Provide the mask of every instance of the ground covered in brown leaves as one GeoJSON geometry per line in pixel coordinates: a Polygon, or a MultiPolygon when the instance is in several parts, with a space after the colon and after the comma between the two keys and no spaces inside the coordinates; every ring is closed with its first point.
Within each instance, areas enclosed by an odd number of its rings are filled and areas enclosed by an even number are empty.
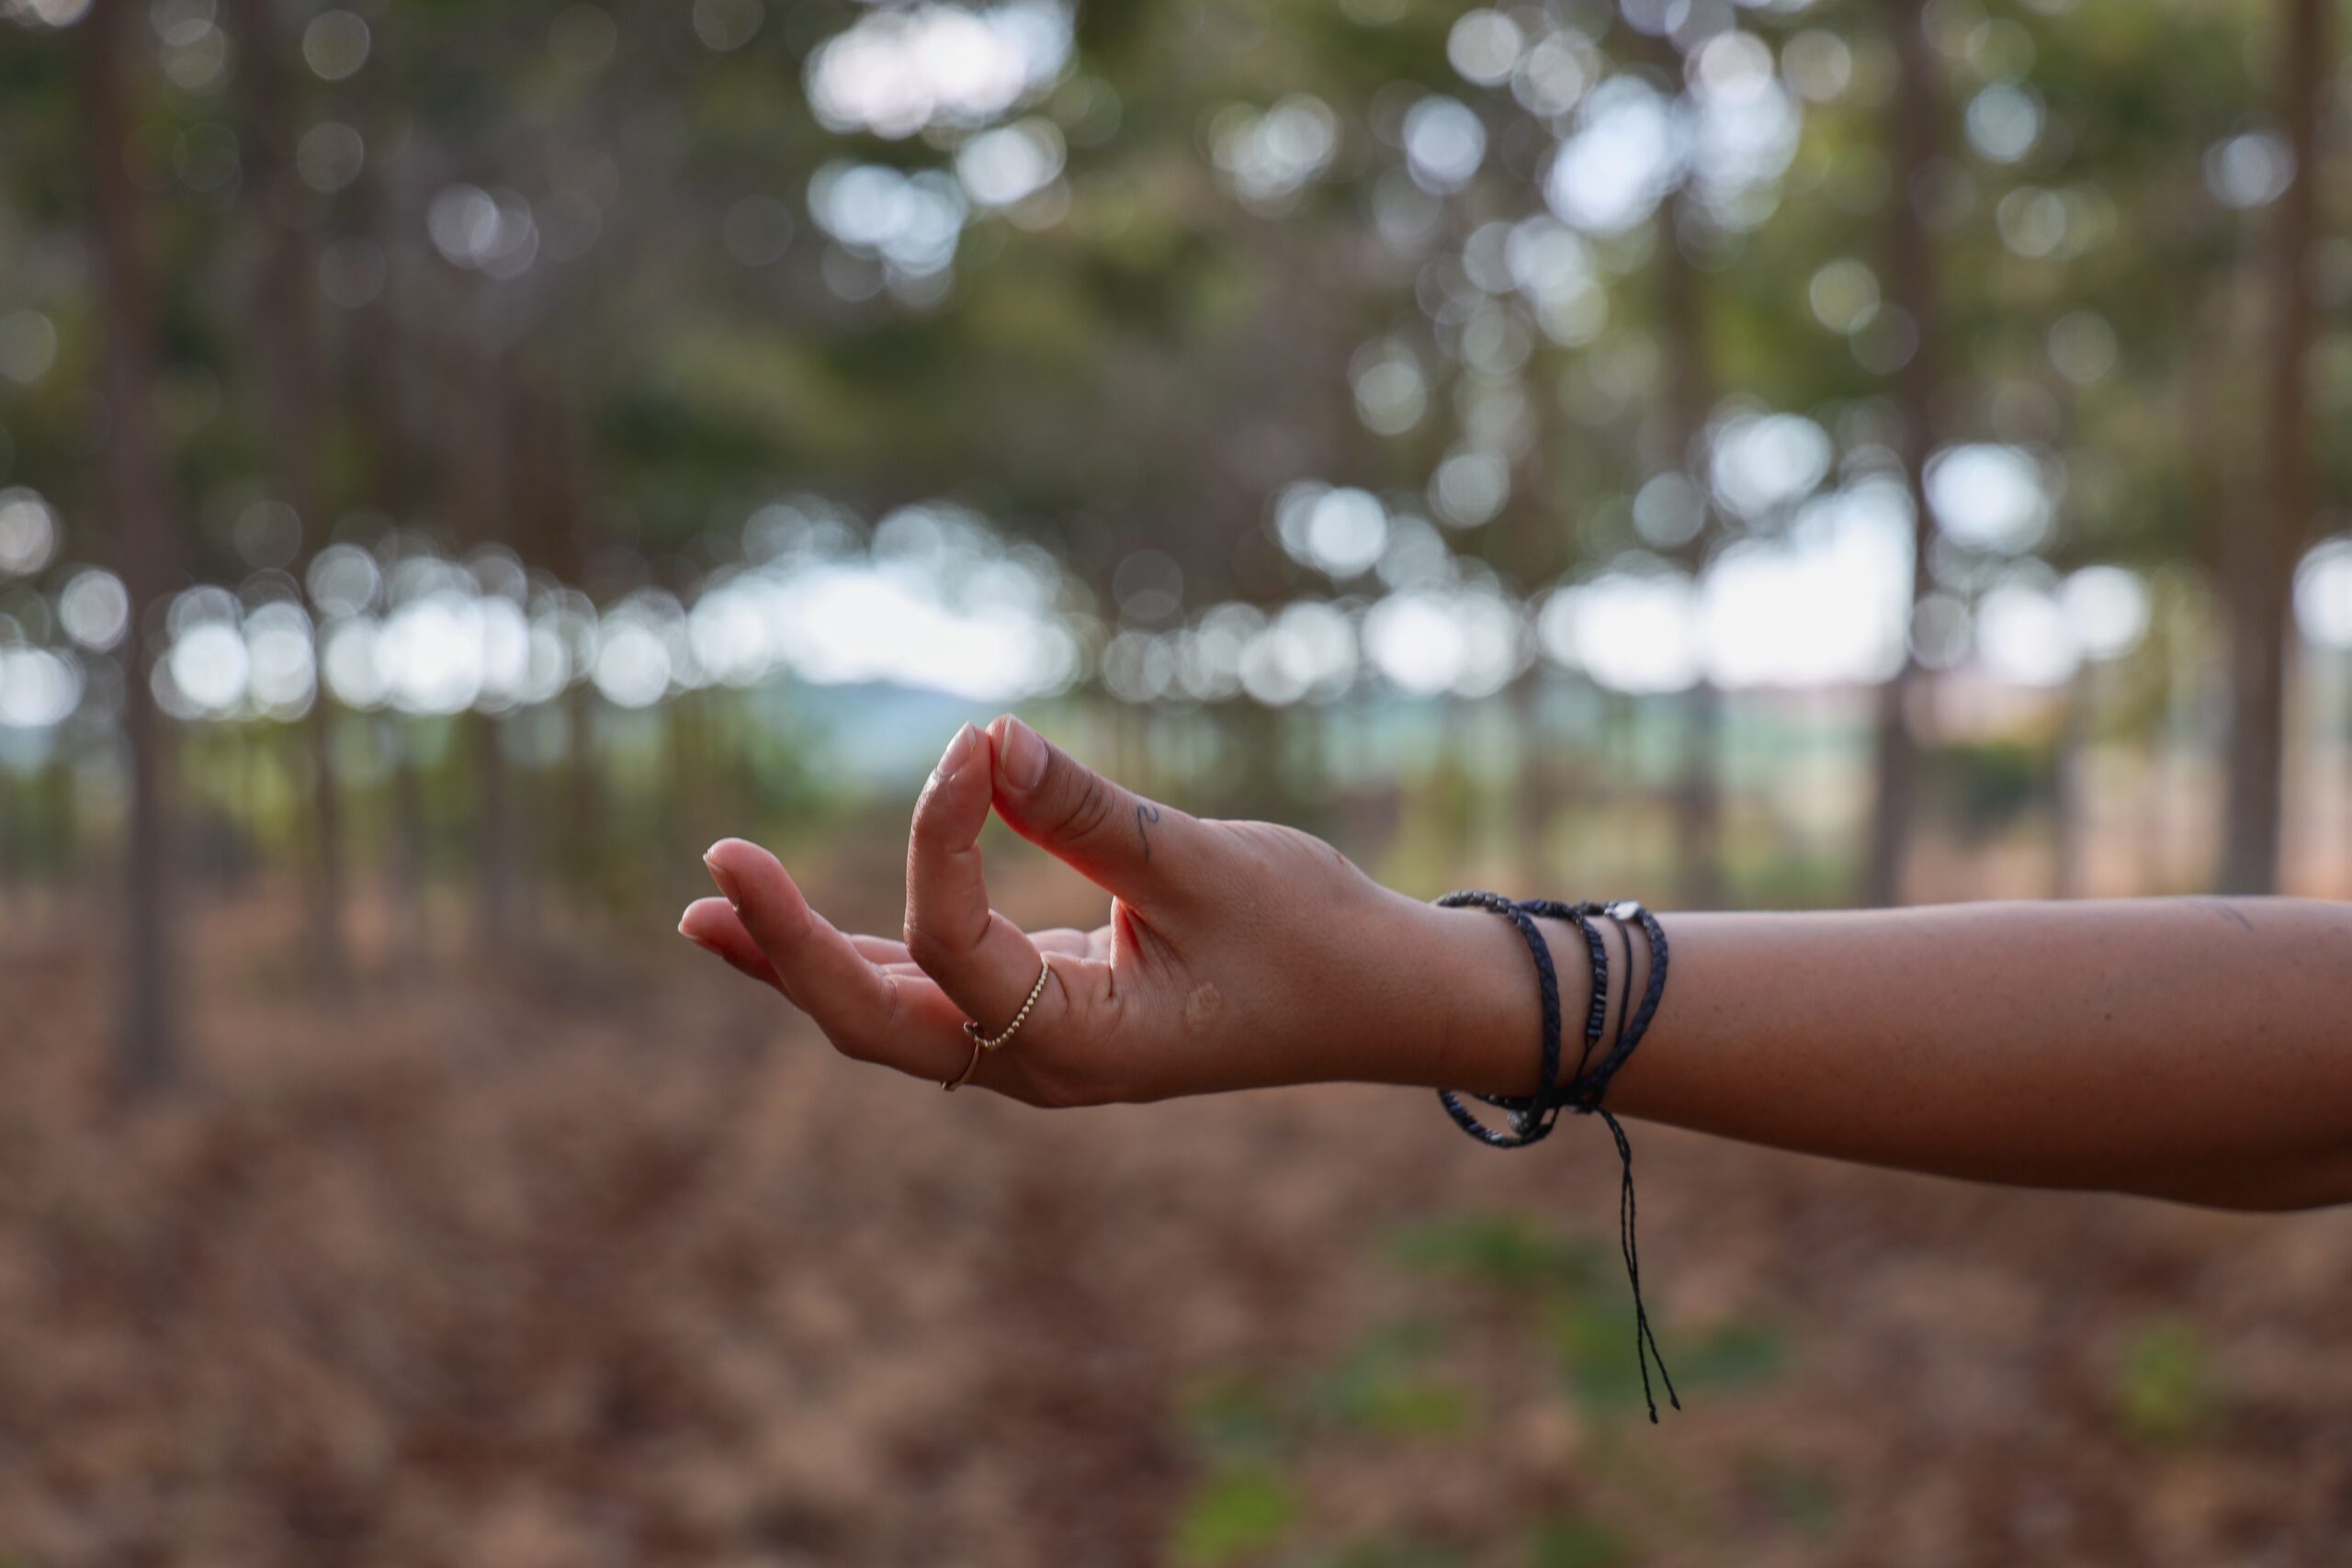
{"type": "Polygon", "coordinates": [[[2352,1555],[2352,1213],[2238,1219],[2120,1200],[2030,1195],[1850,1170],[1639,1126],[1645,1277],[1690,1409],[1654,1429],[1642,1419],[1624,1285],[1614,1268],[1615,1170],[1605,1139],[1582,1127],[1519,1156],[1474,1147],[1421,1095],[1351,1089],[1047,1115],[835,1061],[771,998],[680,945],[445,963],[403,980],[379,968],[334,1003],[299,984],[279,921],[231,910],[203,923],[195,1080],[162,1106],[124,1108],[98,1088],[111,986],[92,929],[17,927],[0,953],[0,1562],[17,1568],[124,1564],[571,1566],[613,1563],[1609,1568],[1608,1564],[2324,1564],[2352,1555]]]}

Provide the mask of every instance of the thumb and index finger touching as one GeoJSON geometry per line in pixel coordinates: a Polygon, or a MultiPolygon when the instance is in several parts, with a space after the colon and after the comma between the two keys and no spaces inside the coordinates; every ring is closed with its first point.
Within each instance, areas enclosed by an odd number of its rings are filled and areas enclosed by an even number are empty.
{"type": "Polygon", "coordinates": [[[1146,908],[1167,897],[1182,880],[1180,872],[1200,825],[1185,814],[1142,798],[1075,760],[1009,714],[997,719],[989,728],[995,754],[993,805],[1012,829],[1125,902],[1146,908]]]}
{"type": "MultiPolygon", "coordinates": [[[[910,954],[955,1002],[988,1029],[1000,1028],[1017,1013],[1037,983],[1045,961],[1028,935],[990,908],[978,842],[991,808],[1017,832],[1127,903],[1146,908],[1169,891],[1170,862],[1182,840],[1197,826],[1190,818],[1143,800],[1077,762],[1020,721],[1006,715],[984,730],[967,726],[953,739],[918,802],[910,838],[905,933],[910,954]]],[[[1072,973],[1048,977],[1037,1001],[1043,1024],[1074,1000],[1067,992],[1080,970],[1064,961],[1072,973]]]]}
{"type": "MultiPolygon", "coordinates": [[[[1009,715],[982,731],[967,725],[951,742],[917,805],[909,840],[905,943],[843,935],[809,908],[783,867],[765,851],[741,840],[723,840],[705,858],[727,897],[696,901],[681,921],[680,931],[808,1011],[842,1049],[932,1077],[952,1074],[968,1051],[957,1029],[959,1012],[990,1032],[1003,1030],[1035,992],[1031,1021],[1041,1034],[1101,1021],[1100,1006],[1117,1001],[1110,967],[1068,932],[1049,933],[1043,945],[990,908],[978,840],[992,808],[1018,832],[1139,911],[1174,896],[1187,879],[1177,874],[1198,842],[1199,822],[1144,800],[1087,769],[1009,715]],[[910,987],[896,966],[910,960],[932,984],[910,987]]],[[[978,1080],[1003,1079],[1002,1072],[984,1067],[978,1080]]]]}

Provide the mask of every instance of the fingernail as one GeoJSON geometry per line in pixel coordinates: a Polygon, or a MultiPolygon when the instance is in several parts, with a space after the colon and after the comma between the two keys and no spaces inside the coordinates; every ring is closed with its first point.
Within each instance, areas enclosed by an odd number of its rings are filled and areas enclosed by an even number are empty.
{"type": "Polygon", "coordinates": [[[952,776],[961,766],[971,752],[975,728],[967,722],[961,727],[951,739],[934,770],[934,776],[943,779],[952,776]]]}
{"type": "Polygon", "coordinates": [[[741,903],[733,874],[715,858],[718,845],[714,844],[704,857],[704,863],[715,884],[731,906],[740,910],[741,903]]]}
{"type": "Polygon", "coordinates": [[[1024,792],[1033,789],[1041,782],[1046,764],[1046,749],[1042,738],[1017,718],[1009,718],[1006,726],[1004,768],[1007,782],[1014,788],[1024,792]]]}

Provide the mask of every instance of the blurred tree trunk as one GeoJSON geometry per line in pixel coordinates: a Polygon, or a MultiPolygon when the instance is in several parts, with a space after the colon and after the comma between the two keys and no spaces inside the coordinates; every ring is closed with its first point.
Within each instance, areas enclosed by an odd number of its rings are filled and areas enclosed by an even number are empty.
{"type": "Polygon", "coordinates": [[[397,967],[411,972],[422,969],[430,956],[431,929],[424,904],[429,849],[423,785],[416,755],[415,721],[390,712],[378,717],[381,740],[390,758],[391,845],[389,856],[394,919],[398,929],[397,967]]]}
{"type": "Polygon", "coordinates": [[[2210,819],[2210,790],[2206,764],[2214,738],[2216,683],[2211,666],[2216,652],[2209,636],[2177,636],[2168,656],[2168,762],[2165,770],[2164,816],[2168,834],[2165,892],[2177,891],[2201,881],[2206,867],[2183,855],[2180,845],[2200,821],[2210,819]]]}
{"type": "MultiPolygon", "coordinates": [[[[379,157],[371,156],[340,198],[348,236],[376,245],[386,262],[383,281],[375,297],[350,312],[338,397],[348,411],[364,466],[363,492],[399,526],[413,523],[429,492],[435,451],[418,423],[420,355],[404,301],[401,231],[421,220],[379,157]]],[[[416,722],[392,710],[374,721],[391,772],[387,829],[386,879],[397,967],[413,972],[424,966],[432,947],[427,901],[431,831],[425,815],[416,722]]],[[[344,85],[357,98],[355,114],[371,149],[394,142],[398,119],[376,72],[368,72],[344,85]]]]}
{"type": "Polygon", "coordinates": [[[2061,698],[2062,709],[2051,755],[2050,791],[2052,818],[2052,895],[2059,898],[2080,898],[2089,892],[2094,840],[2086,767],[2098,667],[2086,660],[2078,668],[2061,698]]]}
{"type": "MultiPolygon", "coordinates": [[[[426,901],[429,878],[430,838],[418,758],[417,721],[394,710],[378,716],[379,743],[387,747],[391,776],[388,881],[398,948],[397,966],[413,971],[423,967],[430,954],[431,934],[426,901]]],[[[380,384],[367,394],[359,411],[376,467],[375,492],[397,519],[405,520],[417,502],[420,444],[413,440],[400,391],[404,342],[388,285],[386,298],[368,314],[371,350],[356,356],[379,367],[370,380],[380,384]]]]}
{"type": "Polygon", "coordinates": [[[468,711],[464,720],[476,773],[476,862],[480,936],[492,946],[511,946],[516,936],[512,782],[503,746],[503,719],[476,707],[468,711]]]}
{"type": "Polygon", "coordinates": [[[2312,335],[2312,257],[2316,226],[2318,128],[2328,74],[2323,0],[2286,0],[2281,36],[2280,105],[2292,158],[2292,175],[2275,209],[2269,269],[2268,398],[2264,427],[2266,481],[2258,513],[2239,518],[2224,532],[2222,563],[2228,613],[2230,715],[2225,759],[2227,790],[2220,886],[2227,893],[2267,894],[2277,890],[2284,800],[2285,694],[2288,658],[2295,635],[2291,608],[2292,576],[2313,510],[2304,364],[2312,335]]]}
{"type": "Polygon", "coordinates": [[[115,566],[130,594],[122,720],[130,772],[128,811],[125,942],[117,1067],[126,1086],[137,1091],[159,1089],[177,1077],[173,897],[176,865],[169,787],[173,741],[153,698],[151,675],[162,633],[160,607],[171,590],[184,544],[153,399],[156,347],[152,287],[139,196],[129,176],[127,140],[132,118],[128,74],[145,55],[145,10],[128,0],[98,0],[82,25],[84,145],[88,160],[93,238],[105,326],[101,376],[107,422],[100,480],[115,566]]]}
{"type": "Polygon", "coordinates": [[[2329,786],[2320,793],[2322,800],[2335,805],[2337,859],[2334,885],[2336,897],[2352,899],[2352,665],[2340,650],[2329,657],[2331,700],[2319,733],[2329,761],[2329,786]]]}
{"type": "Polygon", "coordinates": [[[15,919],[29,912],[35,897],[29,873],[26,831],[35,813],[28,799],[30,790],[13,771],[0,770],[0,918],[15,919]]]}
{"type": "MultiPolygon", "coordinates": [[[[545,559],[539,549],[549,530],[537,493],[547,475],[540,462],[533,376],[520,347],[502,358],[503,373],[492,381],[498,488],[487,524],[489,539],[513,549],[517,561],[545,559]]],[[[526,715],[512,708],[487,716],[490,738],[497,749],[503,798],[503,850],[509,939],[531,943],[539,938],[537,892],[542,832],[535,802],[537,780],[518,757],[526,715]]],[[[517,587],[517,605],[527,626],[531,590],[527,569],[517,587]]]]}
{"type": "MultiPolygon", "coordinates": [[[[275,15],[275,0],[229,0],[249,143],[249,206],[260,254],[254,270],[251,322],[266,386],[268,447],[280,494],[300,519],[301,544],[294,567],[298,579],[326,536],[326,505],[317,465],[322,430],[316,255],[304,224],[315,203],[295,170],[298,112],[287,59],[288,41],[275,15]]],[[[348,974],[341,797],[333,752],[334,709],[322,673],[306,720],[312,837],[307,932],[313,978],[332,986],[348,974]]]]}
{"type": "Polygon", "coordinates": [[[1234,808],[1227,814],[1253,817],[1278,816],[1297,809],[1301,797],[1292,788],[1283,764],[1282,720],[1273,708],[1246,697],[1223,705],[1228,715],[1226,725],[1228,740],[1241,752],[1239,765],[1227,773],[1238,789],[1234,808]]]}
{"type": "MultiPolygon", "coordinates": [[[[535,568],[548,570],[563,584],[576,587],[585,580],[586,561],[580,544],[586,525],[583,469],[589,445],[577,431],[577,412],[559,373],[536,361],[517,362],[510,390],[510,524],[518,550],[535,568]]],[[[526,869],[520,882],[525,924],[535,933],[543,933],[552,908],[547,905],[548,883],[563,879],[585,838],[581,794],[593,794],[593,780],[583,784],[575,762],[591,720],[578,699],[567,701],[563,715],[568,766],[560,779],[549,778],[545,758],[534,756],[535,774],[521,781],[529,805],[520,818],[519,860],[526,869]]],[[[539,589],[526,590],[526,614],[539,589]]],[[[544,713],[514,718],[545,721],[551,716],[544,713]]],[[[708,781],[715,791],[722,781],[708,781]]]]}
{"type": "MultiPolygon", "coordinates": [[[[1657,253],[1668,379],[1665,413],[1673,463],[1693,486],[1702,508],[1698,528],[1676,557],[1695,585],[1716,541],[1719,520],[1702,469],[1702,437],[1714,395],[1706,339],[1707,326],[1702,280],[1684,248],[1681,233],[1692,212],[1688,184],[1677,187],[1662,213],[1663,232],[1657,253]]],[[[1723,855],[1721,765],[1724,728],[1723,694],[1703,668],[1683,700],[1683,748],[1675,797],[1677,898],[1685,908],[1708,909],[1721,905],[1723,855]]]]}
{"type": "Polygon", "coordinates": [[[1114,776],[1139,794],[1149,795],[1155,791],[1145,760],[1147,749],[1137,706],[1107,696],[1102,700],[1105,703],[1113,742],[1114,776]]]}
{"type": "MultiPolygon", "coordinates": [[[[442,433],[450,453],[444,468],[446,513],[458,521],[463,547],[476,551],[503,541],[509,511],[513,467],[507,448],[511,351],[492,344],[480,320],[468,320],[485,304],[479,295],[469,295],[455,314],[458,337],[445,341],[444,383],[447,395],[442,433]]],[[[476,704],[461,719],[475,773],[475,868],[479,934],[491,947],[509,946],[515,940],[515,857],[512,786],[502,719],[476,704]]]]}
{"type": "MultiPolygon", "coordinates": [[[[1940,317],[1934,258],[1922,209],[1926,181],[1939,153],[1944,107],[1939,64],[1926,29],[1926,0],[1902,0],[1888,12],[1898,71],[1887,132],[1894,161],[1887,239],[1888,299],[1907,315],[1916,332],[1916,349],[1894,377],[1893,396],[1901,417],[1900,455],[1914,513],[1911,609],[1932,592],[1931,551],[1937,527],[1925,493],[1924,468],[1932,447],[1931,406],[1937,380],[1940,317]]],[[[1911,645],[1909,614],[1905,614],[1904,650],[1895,673],[1881,687],[1877,703],[1873,802],[1865,868],[1864,899],[1876,907],[1901,902],[1916,807],[1919,750],[1910,725],[1915,695],[1927,675],[1911,645]]]]}
{"type": "Polygon", "coordinates": [[[49,797],[48,816],[54,852],[53,892],[67,894],[85,884],[80,862],[84,845],[80,826],[79,796],[75,784],[74,761],[62,751],[52,756],[43,776],[49,797]]]}
{"type": "MultiPolygon", "coordinates": [[[[424,498],[429,452],[415,425],[411,391],[415,368],[414,340],[403,314],[399,234],[404,209],[395,192],[388,188],[377,160],[371,159],[343,196],[352,236],[377,245],[385,258],[385,276],[377,296],[352,313],[344,392],[356,423],[365,434],[364,448],[368,458],[368,488],[375,502],[399,521],[406,522],[424,498]]],[[[392,137],[393,115],[370,103],[363,120],[370,129],[369,143],[392,137]]]]}
{"type": "MultiPolygon", "coordinates": [[[[539,478],[533,490],[546,534],[538,558],[565,584],[582,592],[589,592],[597,575],[589,498],[597,492],[589,465],[593,443],[584,436],[578,401],[560,376],[540,383],[539,478]]],[[[586,668],[571,671],[571,684],[563,695],[566,749],[560,784],[562,806],[553,832],[557,875],[578,888],[587,888],[604,852],[606,798],[602,776],[598,709],[601,699],[586,668]]]]}
{"type": "MultiPolygon", "coordinates": [[[[1514,750],[1505,833],[1508,839],[1507,857],[1536,888],[1550,886],[1553,875],[1547,848],[1556,784],[1549,737],[1546,732],[1544,691],[1546,671],[1544,657],[1538,650],[1503,690],[1514,750]]],[[[1512,567],[1521,584],[1531,589],[1556,573],[1557,566],[1544,557],[1556,529],[1546,525],[1539,515],[1519,521],[1509,536],[1526,542],[1512,567]]]]}
{"type": "Polygon", "coordinates": [[[1549,829],[1553,806],[1554,785],[1548,739],[1544,732],[1544,667],[1540,657],[1517,677],[1509,691],[1518,746],[1513,843],[1517,857],[1532,885],[1540,890],[1551,887],[1555,874],[1549,852],[1549,829]]]}
{"type": "Polygon", "coordinates": [[[666,725],[666,778],[657,788],[668,795],[667,826],[696,852],[724,835],[718,825],[724,818],[714,799],[718,750],[712,733],[714,716],[710,690],[680,693],[663,705],[662,716],[666,725]]]}
{"type": "Polygon", "coordinates": [[[567,755],[564,772],[564,826],[567,849],[565,871],[576,887],[589,887],[599,866],[606,810],[600,747],[600,694],[585,671],[580,671],[565,695],[567,755]]]}

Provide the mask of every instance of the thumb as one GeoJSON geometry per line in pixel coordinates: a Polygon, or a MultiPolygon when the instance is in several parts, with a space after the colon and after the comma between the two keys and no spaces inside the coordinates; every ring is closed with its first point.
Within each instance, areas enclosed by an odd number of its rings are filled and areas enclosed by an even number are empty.
{"type": "Polygon", "coordinates": [[[994,802],[998,813],[1015,831],[1125,902],[1143,907],[1168,897],[1196,874],[1202,848],[1199,821],[1179,811],[1141,798],[1075,761],[1009,714],[991,724],[994,802]]]}

